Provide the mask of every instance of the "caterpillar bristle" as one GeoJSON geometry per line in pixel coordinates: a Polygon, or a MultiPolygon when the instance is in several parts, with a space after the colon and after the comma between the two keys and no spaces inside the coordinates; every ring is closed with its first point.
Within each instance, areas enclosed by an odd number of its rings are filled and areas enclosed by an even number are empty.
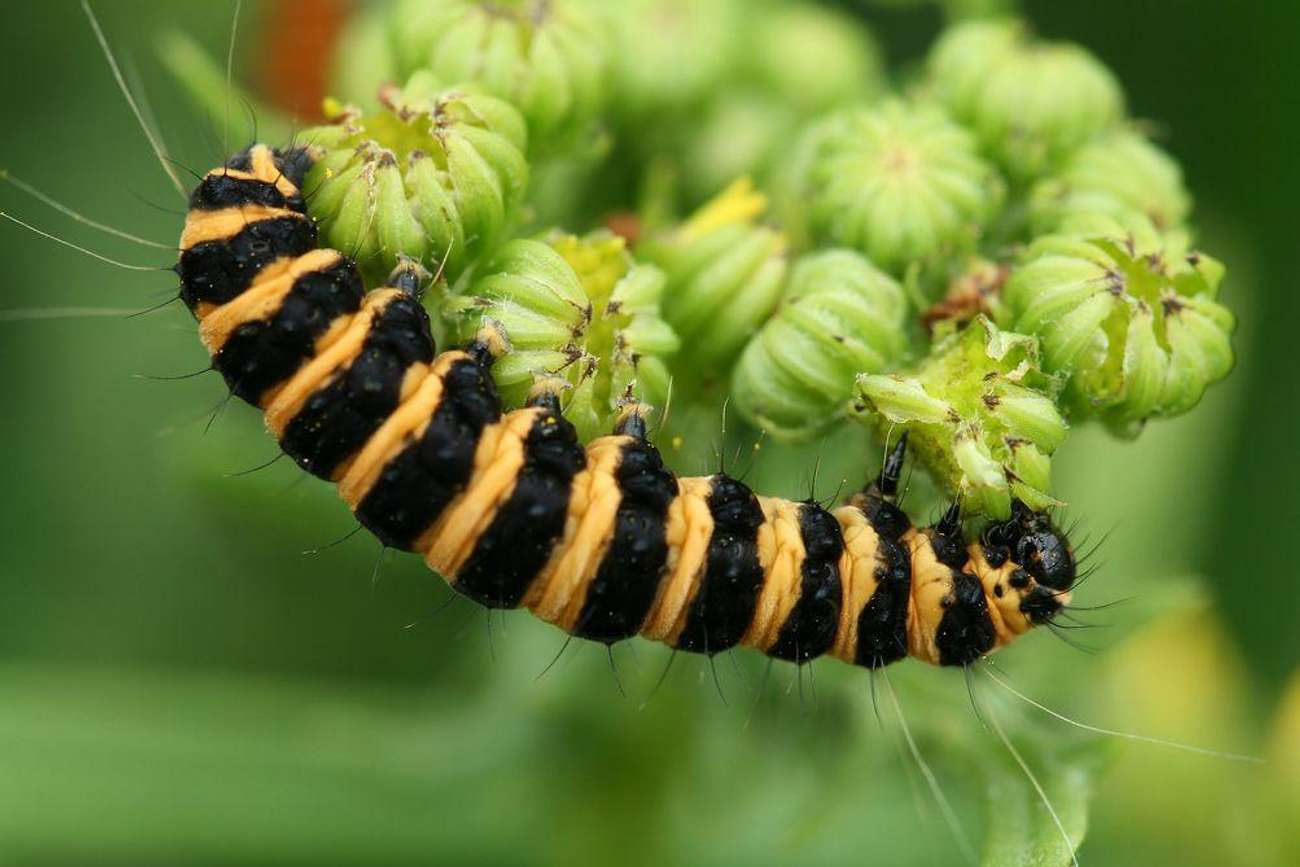
{"type": "Polygon", "coordinates": [[[101,232],[146,247],[178,252],[175,246],[150,240],[92,219],[66,205],[34,186],[16,177],[6,169],[0,169],[0,182],[6,183],[75,221],[101,232]]]}
{"type": "Polygon", "coordinates": [[[34,234],[73,250],[84,255],[121,269],[142,272],[163,272],[170,268],[128,263],[109,257],[43,230],[4,211],[0,211],[0,219],[7,220],[34,234]]]}
{"type": "Polygon", "coordinates": [[[186,197],[184,185],[175,172],[174,163],[168,155],[159,138],[147,122],[136,99],[125,81],[119,65],[95,14],[88,0],[82,0],[81,5],[118,87],[133,113],[156,158],[170,181],[182,198],[186,197]]]}

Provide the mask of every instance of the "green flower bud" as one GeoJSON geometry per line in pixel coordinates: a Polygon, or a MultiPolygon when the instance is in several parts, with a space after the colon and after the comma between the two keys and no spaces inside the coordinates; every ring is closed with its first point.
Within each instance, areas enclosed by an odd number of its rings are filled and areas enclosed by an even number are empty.
{"type": "Polygon", "coordinates": [[[993,70],[1017,49],[1022,39],[1022,26],[1015,21],[992,19],[979,19],[948,28],[935,42],[926,61],[928,77],[937,95],[946,105],[969,107],[977,103],[982,89],[993,70]]]}
{"type": "Polygon", "coordinates": [[[953,331],[935,344],[929,356],[910,373],[895,375],[862,375],[857,378],[854,414],[892,440],[905,431],[909,436],[909,451],[920,459],[946,494],[961,497],[966,515],[984,514],[999,520],[1010,515],[1011,499],[1019,499],[1036,510],[1059,504],[1051,495],[1050,456],[1064,441],[1069,428],[1056,406],[1057,381],[1041,370],[1038,341],[1030,336],[1001,331],[987,317],[979,316],[966,329],[953,331]]]}
{"type": "Polygon", "coordinates": [[[507,102],[466,89],[438,90],[427,73],[414,76],[405,90],[387,92],[385,109],[367,117],[343,108],[338,123],[305,131],[301,138],[323,152],[308,176],[306,187],[314,191],[309,203],[310,214],[321,224],[321,241],[355,257],[369,277],[383,279],[402,255],[417,260],[434,272],[445,262],[445,274],[453,280],[496,244],[517,215],[527,185],[526,136],[523,120],[507,102]]]}
{"type": "Polygon", "coordinates": [[[692,201],[704,201],[737,177],[749,175],[761,178],[768,173],[791,129],[798,126],[800,119],[790,106],[772,94],[750,89],[725,90],[708,108],[706,112],[692,127],[689,139],[684,146],[680,163],[690,169],[681,173],[681,181],[692,201]]]}
{"type": "Polygon", "coordinates": [[[860,17],[810,3],[779,3],[747,17],[748,26],[742,49],[740,78],[764,93],[772,95],[801,115],[806,116],[877,96],[886,89],[882,55],[873,35],[860,17]]]}
{"type": "Polygon", "coordinates": [[[780,307],[747,344],[732,376],[731,400],[746,420],[780,439],[801,439],[814,435],[845,414],[857,374],[878,372],[896,364],[907,348],[904,322],[908,307],[902,287],[854,251],[832,250],[810,254],[795,263],[780,307]]]}
{"type": "Polygon", "coordinates": [[[1067,380],[1066,395],[1069,407],[1077,416],[1102,418],[1117,434],[1134,435],[1147,418],[1179,415],[1198,403],[1206,387],[1227,375],[1234,363],[1230,339],[1235,323],[1233,314],[1215,300],[1224,271],[1220,263],[1200,253],[1184,254],[1178,246],[1165,244],[1146,219],[1141,231],[1119,232],[1119,224],[1111,220],[1109,231],[1044,237],[1034,243],[1003,289],[1003,320],[1019,331],[1037,335],[1042,339],[1045,368],[1067,380]]]}
{"type": "Polygon", "coordinates": [[[987,151],[1015,179],[1025,181],[1059,165],[1069,154],[1115,124],[1123,115],[1123,93],[1113,74],[1089,52],[1074,44],[1029,40],[1019,22],[1005,19],[972,21],[950,29],[936,42],[928,61],[929,82],[935,94],[959,120],[974,130],[987,151]]]}
{"type": "Polygon", "coordinates": [[[1030,196],[1031,224],[1036,235],[1058,232],[1066,221],[1080,214],[1098,213],[1121,218],[1126,210],[1144,214],[1158,230],[1167,232],[1182,227],[1191,210],[1191,198],[1184,185],[1181,169],[1176,161],[1136,131],[1124,129],[1115,132],[1084,147],[1071,157],[1059,173],[1036,184],[1030,196]]]}
{"type": "Polygon", "coordinates": [[[637,252],[665,270],[668,280],[664,304],[664,314],[686,346],[682,375],[687,379],[715,383],[724,380],[736,355],[778,303],[787,269],[785,236],[757,222],[766,208],[766,199],[747,178],[739,180],[679,226],[658,237],[643,242],[637,252]]]}
{"type": "Polygon", "coordinates": [[[994,169],[978,156],[973,138],[935,106],[891,101],[877,108],[845,110],[812,125],[794,150],[779,188],[785,217],[802,241],[808,234],[818,243],[850,247],[865,253],[875,264],[898,276],[915,263],[926,267],[973,247],[987,223],[999,212],[1005,187],[994,169]]]}
{"type": "Polygon", "coordinates": [[[810,117],[837,106],[869,100],[884,91],[885,81],[881,57],[872,35],[858,17],[806,3],[772,5],[747,19],[740,59],[731,84],[721,87],[704,112],[690,120],[681,158],[683,182],[693,201],[702,201],[742,174],[762,179],[787,148],[790,132],[810,117]]]}
{"type": "Polygon", "coordinates": [[[493,373],[507,405],[520,405],[535,382],[562,377],[571,387],[564,397],[564,411],[585,440],[609,432],[621,401],[629,396],[651,402],[662,402],[667,395],[669,375],[663,358],[678,350],[679,339],[658,312],[666,278],[656,267],[636,262],[627,252],[624,239],[602,231],[581,238],[554,231],[545,240],[519,239],[506,244],[481,267],[465,294],[452,294],[443,299],[442,310],[453,343],[471,340],[488,318],[503,326],[512,350],[494,365],[493,373]]]}
{"type": "Polygon", "coordinates": [[[537,153],[553,152],[592,132],[595,121],[604,104],[608,71],[608,38],[579,0],[399,0],[389,16],[390,33],[399,69],[404,75],[427,69],[444,82],[471,81],[517,106],[527,122],[531,145],[537,153]]]}
{"type": "Polygon", "coordinates": [[[667,117],[680,118],[687,109],[701,105],[732,65],[740,45],[739,36],[745,11],[745,0],[588,0],[593,10],[603,17],[612,35],[614,87],[618,97],[610,106],[621,125],[643,136],[647,131],[636,127],[650,120],[657,126],[667,117]]]}
{"type": "Polygon", "coordinates": [[[398,68],[390,37],[390,7],[382,4],[366,4],[351,13],[334,49],[331,64],[328,92],[340,100],[370,108],[377,107],[377,97],[386,85],[406,78],[398,68]]]}

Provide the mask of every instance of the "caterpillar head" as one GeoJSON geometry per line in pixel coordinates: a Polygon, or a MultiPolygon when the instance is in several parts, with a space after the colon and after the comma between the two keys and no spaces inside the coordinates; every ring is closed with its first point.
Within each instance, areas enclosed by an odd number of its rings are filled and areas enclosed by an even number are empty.
{"type": "Polygon", "coordinates": [[[1011,523],[1015,537],[1014,552],[1016,561],[1022,565],[1039,584],[1056,591],[1066,592],[1074,585],[1077,572],[1073,551],[1065,534],[1055,527],[1047,513],[1033,511],[1020,500],[1013,501],[1011,523]]]}
{"type": "Polygon", "coordinates": [[[999,578],[992,590],[1003,608],[1011,605],[1033,625],[1050,622],[1069,601],[1069,592],[1077,578],[1077,565],[1072,547],[1065,532],[1056,527],[1047,513],[1034,511],[1017,499],[1012,505],[1012,514],[1009,520],[991,526],[984,534],[984,556],[999,574],[1006,572],[1005,583],[999,578]]]}

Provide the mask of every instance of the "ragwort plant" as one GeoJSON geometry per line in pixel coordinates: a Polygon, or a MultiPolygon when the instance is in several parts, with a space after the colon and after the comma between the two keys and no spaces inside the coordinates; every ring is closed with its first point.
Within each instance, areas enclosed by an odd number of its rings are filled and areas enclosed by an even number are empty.
{"type": "MultiPolygon", "coordinates": [[[[952,24],[908,76],[886,74],[878,42],[859,20],[806,3],[658,0],[403,0],[368,13],[344,39],[337,81],[371,83],[379,70],[401,83],[327,102],[328,121],[297,136],[317,156],[307,209],[329,243],[356,256],[367,274],[380,279],[407,258],[443,278],[425,298],[440,338],[462,344],[492,322],[510,346],[493,373],[507,406],[519,406],[544,383],[586,441],[609,431],[628,404],[659,409],[656,436],[669,443],[711,438],[730,411],[733,422],[719,452],[767,438],[803,458],[786,476],[787,486],[816,459],[818,439],[847,436],[887,448],[906,436],[938,503],[958,503],[961,520],[978,529],[1069,501],[1052,483],[1052,459],[1076,428],[1095,423],[1121,438],[1137,437],[1149,422],[1188,413],[1233,367],[1233,313],[1218,300],[1225,267],[1195,245],[1191,198],[1177,164],[1128,113],[1117,77],[1081,45],[1038,38],[1022,20],[979,18],[952,24]],[[564,200],[559,210],[534,198],[529,179],[570,160],[584,166],[544,192],[564,200]],[[588,224],[549,226],[537,215],[587,213],[588,224]],[[586,202],[619,203],[591,220],[586,202]]],[[[993,826],[985,841],[986,864],[1012,863],[1009,853],[1031,850],[1043,865],[1071,856],[1086,827],[1087,779],[1096,761],[1036,738],[1032,751],[1054,771],[1046,787],[1064,800],[1064,817],[993,826]]],[[[1001,762],[978,762],[998,798],[1030,798],[1001,762]]],[[[211,77],[189,74],[195,94],[211,103],[211,77]]]]}

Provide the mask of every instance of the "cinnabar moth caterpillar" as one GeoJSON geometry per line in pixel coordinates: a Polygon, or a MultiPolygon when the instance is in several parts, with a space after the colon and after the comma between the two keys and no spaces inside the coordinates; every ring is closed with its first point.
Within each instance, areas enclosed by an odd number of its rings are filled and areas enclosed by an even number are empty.
{"type": "Polygon", "coordinates": [[[233,393],[264,410],[268,427],[301,468],[335,483],[359,521],[388,546],[418,553],[459,592],[490,608],[524,607],[575,636],[610,644],[640,634],[681,650],[711,655],[741,644],[798,664],[825,654],[873,668],[909,656],[938,665],[967,665],[1057,614],[1067,601],[1077,568],[1068,542],[1047,517],[1017,503],[1010,520],[990,527],[975,541],[965,541],[956,505],[933,527],[916,528],[895,502],[906,441],[899,441],[873,484],[832,513],[813,502],[762,497],[726,474],[681,479],[670,471],[647,436],[643,407],[628,402],[613,433],[583,446],[561,410],[557,389],[542,381],[522,409],[503,411],[489,371],[508,348],[507,336],[489,323],[469,346],[437,354],[419,293],[427,277],[414,263],[401,264],[385,286],[366,293],[354,262],[339,252],[318,248],[315,225],[306,214],[299,186],[313,156],[305,148],[280,152],[256,144],[205,177],[194,192],[181,243],[182,298],[199,321],[201,338],[233,393]]]}

